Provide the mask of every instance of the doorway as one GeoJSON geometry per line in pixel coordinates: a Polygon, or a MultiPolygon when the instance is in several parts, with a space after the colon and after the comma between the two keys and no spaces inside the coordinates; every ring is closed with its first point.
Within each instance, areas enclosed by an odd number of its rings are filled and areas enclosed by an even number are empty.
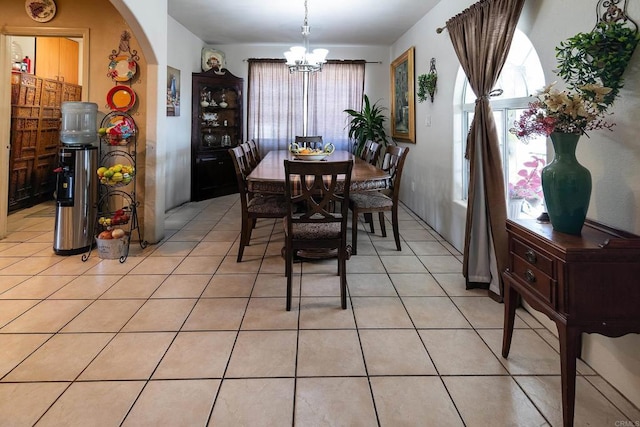
{"type": "Polygon", "coordinates": [[[80,70],[81,77],[79,82],[83,88],[81,100],[85,102],[88,98],[89,88],[88,82],[89,78],[88,60],[89,56],[89,28],[84,28],[4,27],[0,36],[0,45],[4,47],[4,54],[0,59],[0,88],[6,88],[0,91],[0,139],[3,143],[0,149],[0,168],[3,172],[0,178],[0,239],[5,237],[7,233],[7,222],[9,190],[9,178],[8,169],[10,154],[11,104],[10,98],[11,88],[11,40],[13,36],[32,37],[55,37],[72,38],[79,41],[79,61],[81,65],[80,70]]]}

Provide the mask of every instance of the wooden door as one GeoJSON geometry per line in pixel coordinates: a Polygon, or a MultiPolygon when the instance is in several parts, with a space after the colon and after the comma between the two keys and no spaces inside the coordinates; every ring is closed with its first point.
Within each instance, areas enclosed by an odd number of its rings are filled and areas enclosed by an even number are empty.
{"type": "Polygon", "coordinates": [[[67,38],[49,37],[36,37],[35,74],[44,78],[63,81],[69,83],[78,84],[79,78],[78,72],[79,66],[79,44],[75,41],[67,38]]]}

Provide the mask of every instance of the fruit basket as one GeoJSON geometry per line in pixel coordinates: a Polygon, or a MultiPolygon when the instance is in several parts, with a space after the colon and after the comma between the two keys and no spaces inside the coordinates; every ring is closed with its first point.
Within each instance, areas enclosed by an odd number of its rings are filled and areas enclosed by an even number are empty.
{"type": "Polygon", "coordinates": [[[98,216],[98,224],[103,227],[104,230],[110,229],[112,227],[116,226],[120,226],[128,224],[131,218],[132,214],[131,208],[127,206],[112,212],[100,212],[98,216]]]}
{"type": "Polygon", "coordinates": [[[119,163],[109,167],[102,166],[96,171],[101,184],[117,187],[127,185],[131,182],[135,174],[135,168],[130,164],[123,164],[119,163]]]}
{"type": "Polygon", "coordinates": [[[96,236],[96,243],[98,255],[101,259],[119,259],[125,257],[127,254],[128,240],[129,236],[125,233],[124,237],[107,239],[96,236]]]}
{"type": "Polygon", "coordinates": [[[122,113],[111,113],[103,119],[102,127],[98,128],[98,133],[106,144],[112,146],[127,146],[134,135],[135,136],[137,129],[133,119],[128,114],[122,113]]]}

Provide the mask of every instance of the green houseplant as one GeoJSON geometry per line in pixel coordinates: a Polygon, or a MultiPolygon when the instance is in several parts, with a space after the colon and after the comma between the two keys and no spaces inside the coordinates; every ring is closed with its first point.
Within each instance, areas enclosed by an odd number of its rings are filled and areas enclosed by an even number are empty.
{"type": "Polygon", "coordinates": [[[434,96],[436,88],[437,78],[437,74],[431,70],[428,74],[422,74],[418,76],[418,100],[420,103],[423,102],[427,99],[427,94],[428,94],[432,103],[434,100],[434,96]]]}
{"type": "Polygon", "coordinates": [[[556,57],[558,61],[558,67],[557,74],[564,79],[569,89],[575,89],[588,84],[596,84],[612,89],[609,93],[605,95],[603,102],[607,107],[613,103],[623,85],[623,74],[640,39],[637,30],[629,27],[623,22],[600,21],[591,32],[580,33],[560,43],[556,50],[556,57]]]}
{"type": "Polygon", "coordinates": [[[385,147],[387,144],[387,136],[384,124],[387,118],[383,113],[385,108],[378,106],[378,103],[371,104],[366,93],[363,98],[364,105],[361,111],[356,111],[352,109],[348,109],[344,110],[350,117],[348,136],[355,142],[353,152],[359,156],[367,140],[371,140],[380,143],[385,147]]]}

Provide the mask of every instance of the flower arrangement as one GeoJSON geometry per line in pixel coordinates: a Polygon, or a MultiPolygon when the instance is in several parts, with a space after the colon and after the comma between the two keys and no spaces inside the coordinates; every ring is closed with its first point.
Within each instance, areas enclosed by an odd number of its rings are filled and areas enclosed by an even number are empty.
{"type": "Polygon", "coordinates": [[[546,163],[544,159],[540,157],[532,155],[532,160],[523,163],[524,168],[518,171],[518,176],[521,178],[515,183],[509,183],[509,199],[518,199],[535,200],[542,199],[542,182],[540,172],[546,163]]]}
{"type": "Polygon", "coordinates": [[[554,88],[555,82],[536,92],[537,99],[529,104],[529,108],[518,118],[510,132],[526,143],[531,138],[537,136],[548,136],[554,132],[585,134],[588,130],[610,129],[615,125],[606,121],[604,117],[607,105],[604,101],[605,97],[612,89],[595,84],[588,84],[577,87],[574,92],[560,91],[554,88]]]}

